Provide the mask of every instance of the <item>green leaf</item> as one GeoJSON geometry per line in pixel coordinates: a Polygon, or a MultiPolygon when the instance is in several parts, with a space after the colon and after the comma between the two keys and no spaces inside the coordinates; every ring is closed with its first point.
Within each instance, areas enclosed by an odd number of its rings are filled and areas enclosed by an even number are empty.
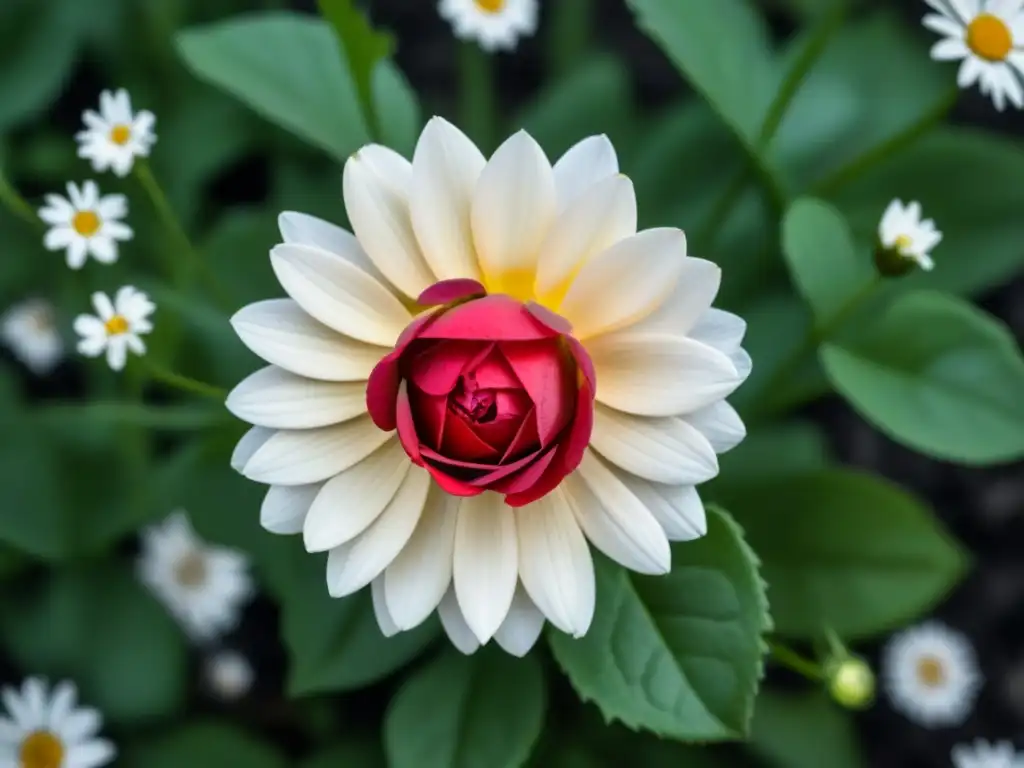
{"type": "Polygon", "coordinates": [[[1010,330],[998,320],[961,299],[933,292],[917,291],[898,296],[880,317],[843,345],[829,344],[821,348],[821,360],[834,386],[863,415],[887,435],[913,449],[941,459],[971,464],[988,464],[1024,458],[1024,361],[1010,330]]]}
{"type": "Polygon", "coordinates": [[[449,650],[410,677],[392,701],[385,717],[384,732],[389,768],[517,768],[526,762],[543,728],[546,705],[543,673],[534,656],[517,659],[491,647],[471,656],[465,656],[449,650]]]}
{"type": "Polygon", "coordinates": [[[9,546],[0,544],[0,579],[6,579],[20,572],[29,566],[31,561],[17,550],[9,546]]]}
{"type": "Polygon", "coordinates": [[[762,560],[764,578],[771,586],[772,614],[779,634],[795,638],[818,639],[827,625],[846,638],[866,638],[901,625],[930,610],[957,583],[965,571],[966,555],[922,504],[899,488],[878,478],[842,470],[826,470],[795,477],[768,479],[755,483],[718,487],[717,499],[728,505],[743,526],[748,540],[762,560]]]}
{"type": "Polygon", "coordinates": [[[63,403],[42,406],[35,412],[41,423],[51,429],[62,434],[103,430],[111,426],[126,425],[141,427],[149,430],[178,431],[188,432],[222,425],[231,418],[222,405],[195,403],[159,406],[133,402],[114,401],[110,402],[85,402],[63,403]]]}
{"type": "Polygon", "coordinates": [[[227,766],[244,766],[248,768],[285,768],[288,763],[275,747],[247,733],[226,724],[201,722],[188,725],[139,745],[129,748],[122,761],[126,768],[180,768],[185,765],[191,768],[223,768],[227,766]]]}
{"type": "Polygon", "coordinates": [[[574,639],[559,633],[551,633],[550,642],[556,658],[582,699],[594,701],[608,720],[615,719],[632,728],[643,728],[663,736],[686,741],[717,741],[743,738],[747,733],[762,669],[763,635],[770,627],[764,584],[758,573],[756,557],[743,540],[740,529],[723,510],[708,508],[708,532],[701,540],[674,545],[672,573],[657,577],[633,576],[604,558],[596,559],[598,603],[592,626],[584,638],[574,639]]]}
{"type": "Polygon", "coordinates": [[[225,213],[201,243],[200,251],[221,284],[239,306],[281,295],[281,288],[272,270],[269,251],[282,240],[277,223],[277,214],[264,208],[236,208],[225,213]]]}
{"type": "Polygon", "coordinates": [[[178,50],[187,65],[198,77],[232,94],[264,117],[341,160],[370,140],[351,73],[346,69],[336,40],[329,26],[321,20],[285,12],[252,13],[178,33],[176,40],[178,50]]]}
{"type": "Polygon", "coordinates": [[[782,247],[792,278],[812,309],[819,324],[827,323],[842,312],[855,295],[874,280],[874,268],[866,254],[859,253],[853,242],[849,229],[841,214],[828,203],[809,198],[796,200],[789,208],[782,222],[782,247]]]}
{"type": "Polygon", "coordinates": [[[411,158],[423,125],[423,116],[417,96],[400,69],[391,60],[385,60],[378,63],[374,70],[372,83],[374,107],[380,124],[380,141],[406,157],[411,158]]]}
{"type": "Polygon", "coordinates": [[[385,763],[383,754],[377,745],[366,742],[356,742],[336,745],[323,750],[306,760],[300,763],[300,768],[384,768],[385,763]]]}
{"type": "Polygon", "coordinates": [[[183,701],[187,679],[187,658],[183,637],[166,612],[143,589],[129,569],[109,564],[55,571],[48,580],[27,591],[23,588],[5,593],[0,614],[0,630],[9,653],[22,668],[53,678],[70,677],[80,686],[83,700],[98,708],[110,722],[127,725],[147,722],[173,714],[183,701]]]}
{"type": "Polygon", "coordinates": [[[833,703],[821,692],[797,694],[763,690],[758,698],[754,716],[751,749],[775,768],[819,768],[823,765],[833,768],[862,768],[866,765],[852,717],[833,703]]]}
{"type": "Polygon", "coordinates": [[[819,426],[808,422],[789,422],[751,431],[738,446],[720,457],[720,475],[706,487],[711,490],[719,484],[753,482],[777,476],[799,474],[825,468],[829,457],[828,440],[819,426]]]}

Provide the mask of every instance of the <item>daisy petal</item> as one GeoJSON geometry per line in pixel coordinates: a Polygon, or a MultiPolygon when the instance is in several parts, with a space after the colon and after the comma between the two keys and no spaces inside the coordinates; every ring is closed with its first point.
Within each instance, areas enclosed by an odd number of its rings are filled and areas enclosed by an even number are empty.
{"type": "Polygon", "coordinates": [[[381,282],[386,284],[386,280],[366,254],[356,237],[348,231],[339,226],[314,216],[296,212],[287,211],[280,214],[278,218],[278,226],[284,242],[318,248],[346,259],[381,282]]]}
{"type": "Polygon", "coordinates": [[[495,634],[494,639],[508,654],[522,658],[533,648],[539,638],[545,622],[544,616],[529,597],[520,584],[516,589],[512,604],[507,617],[495,634]]]}
{"type": "Polygon", "coordinates": [[[392,637],[400,631],[399,627],[395,624],[387,609],[384,593],[384,576],[379,576],[371,583],[371,593],[373,610],[379,627],[384,637],[392,637]]]}
{"type": "Polygon", "coordinates": [[[730,450],[740,443],[746,435],[745,425],[736,410],[723,399],[689,414],[683,418],[690,424],[698,429],[710,442],[716,453],[721,454],[730,450]]]}
{"type": "Polygon", "coordinates": [[[462,653],[469,655],[479,649],[480,644],[464,618],[455,594],[454,586],[447,592],[438,607],[438,612],[444,631],[455,648],[462,653]]]}
{"type": "Polygon", "coordinates": [[[297,486],[286,486],[276,485],[269,488],[262,503],[260,513],[260,525],[269,532],[279,534],[299,534],[303,529],[306,517],[314,500],[322,488],[321,483],[297,486]]]}
{"type": "Polygon", "coordinates": [[[652,514],[664,530],[669,541],[689,541],[705,535],[707,530],[706,513],[696,488],[691,485],[668,485],[651,482],[622,471],[612,469],[615,474],[652,514]]]}
{"type": "Polygon", "coordinates": [[[301,377],[274,366],[269,366],[253,373],[234,388],[227,398],[226,406],[236,417],[255,425],[283,429],[304,429],[327,426],[349,420],[366,412],[366,385],[362,382],[325,382],[301,377]]]}
{"type": "Polygon", "coordinates": [[[594,185],[607,178],[618,174],[619,168],[616,152],[611,142],[606,135],[596,135],[582,140],[568,150],[555,164],[553,168],[559,211],[564,210],[594,185]]]}

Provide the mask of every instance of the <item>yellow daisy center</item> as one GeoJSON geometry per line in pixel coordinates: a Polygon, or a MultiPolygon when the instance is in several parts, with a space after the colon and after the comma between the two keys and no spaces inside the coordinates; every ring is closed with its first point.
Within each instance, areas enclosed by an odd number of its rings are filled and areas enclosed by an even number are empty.
{"type": "Polygon", "coordinates": [[[207,578],[207,568],[205,560],[199,552],[191,552],[178,560],[174,568],[174,576],[179,585],[188,589],[195,589],[203,585],[207,578]]]}
{"type": "Polygon", "coordinates": [[[480,10],[486,13],[495,14],[501,12],[506,4],[506,0],[474,0],[475,3],[480,10]]]}
{"type": "Polygon", "coordinates": [[[907,251],[913,244],[913,240],[909,235],[901,234],[895,238],[894,244],[897,250],[901,252],[907,251]]]}
{"type": "Polygon", "coordinates": [[[122,146],[126,144],[131,137],[131,130],[129,126],[122,124],[118,124],[113,126],[110,132],[110,140],[115,144],[122,146]]]}
{"type": "Polygon", "coordinates": [[[21,743],[19,754],[21,768],[61,768],[64,756],[64,746],[57,736],[46,730],[38,730],[29,733],[21,743]]]}
{"type": "Polygon", "coordinates": [[[1006,23],[993,14],[983,13],[976,17],[967,27],[966,40],[968,47],[979,57],[992,62],[1004,61],[1014,46],[1011,32],[1006,23]]]}
{"type": "Polygon", "coordinates": [[[105,328],[108,335],[113,336],[123,334],[127,332],[129,328],[129,324],[126,318],[122,315],[115,315],[105,322],[105,328]]]}
{"type": "Polygon", "coordinates": [[[98,215],[92,211],[77,211],[72,219],[72,227],[78,234],[84,237],[90,237],[95,234],[100,229],[101,221],[98,215]]]}
{"type": "Polygon", "coordinates": [[[943,685],[946,681],[947,676],[944,663],[939,658],[929,655],[921,657],[918,661],[916,667],[917,676],[920,683],[928,688],[937,688],[943,685]]]}

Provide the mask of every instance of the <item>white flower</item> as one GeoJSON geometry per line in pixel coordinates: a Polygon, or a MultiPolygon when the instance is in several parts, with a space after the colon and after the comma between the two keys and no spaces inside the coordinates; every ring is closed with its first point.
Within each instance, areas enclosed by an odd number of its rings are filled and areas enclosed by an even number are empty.
{"type": "Polygon", "coordinates": [[[46,196],[46,205],[38,211],[40,218],[51,226],[44,237],[44,246],[51,251],[65,250],[68,267],[75,269],[81,269],[90,253],[99,263],[110,264],[118,259],[117,241],[129,241],[133,235],[131,228],[121,220],[128,214],[127,198],[119,194],[100,196],[98,187],[94,181],[86,181],[81,187],[69,182],[67,186],[68,198],[53,193],[46,196]]]}
{"type": "Polygon", "coordinates": [[[932,621],[903,631],[891,639],[885,649],[883,659],[885,688],[894,707],[919,724],[928,727],[950,726],[962,724],[972,710],[982,681],[973,647],[965,636],[941,623],[932,621]]]}
{"type": "Polygon", "coordinates": [[[638,230],[633,184],[619,173],[615,150],[605,136],[586,138],[553,165],[525,131],[510,137],[488,161],[464,134],[441,118],[433,118],[419,139],[412,163],[380,145],[366,146],[346,162],[343,197],[356,235],[314,217],[288,212],[279,217],[283,243],[271,250],[271,264],[290,298],[258,302],[239,311],[231,321],[244,344],[270,364],[235,387],[226,404],[235,415],[256,426],[238,443],[231,464],[248,478],[268,485],[260,523],[275,534],[302,533],[308,551],[328,551],[329,593],[341,598],[371,584],[378,620],[386,635],[415,627],[437,610],[451,639],[466,653],[493,639],[510,652],[522,655],[534,644],[546,618],[565,633],[582,637],[594,616],[595,580],[590,544],[633,571],[663,575],[671,568],[670,542],[698,538],[706,532],[705,512],[695,486],[718,474],[717,456],[744,438],[744,425],[725,399],[750,372],[750,358],[740,346],[747,325],[740,318],[712,307],[722,273],[713,263],[687,256],[685,235],[677,229],[638,230]],[[480,345],[412,340],[427,333],[499,340],[465,364],[417,361],[411,385],[398,370],[398,357],[420,350],[457,356],[480,345]],[[506,338],[548,338],[537,347],[504,347],[506,338]],[[551,399],[534,400],[523,389],[553,388],[551,399]],[[423,303],[443,306],[423,312],[413,302],[429,289],[423,303]],[[474,464],[441,453],[481,456],[474,464]],[[444,435],[460,447],[449,452],[444,435]]]}
{"type": "Polygon", "coordinates": [[[64,342],[57,328],[54,307],[48,302],[41,299],[27,299],[9,308],[0,321],[0,336],[16,357],[37,375],[45,375],[54,369],[64,356],[64,342]]]}
{"type": "Polygon", "coordinates": [[[124,177],[131,171],[136,157],[147,157],[156,140],[154,131],[155,117],[151,112],[143,110],[133,114],[128,93],[122,88],[115,92],[103,91],[100,95],[100,113],[87,109],[82,116],[86,128],[76,135],[79,156],[90,160],[95,171],[102,172],[110,168],[118,176],[124,177]]]}
{"type": "Polygon", "coordinates": [[[118,290],[112,303],[106,293],[96,292],[91,296],[96,315],[79,315],[74,322],[74,331],[82,337],[78,344],[78,352],[89,357],[97,357],[105,352],[108,363],[113,370],[122,370],[126,362],[128,349],[139,356],[145,354],[147,348],[139,335],[151,333],[153,326],[148,317],[155,311],[155,306],[145,293],[130,286],[124,286],[118,290]]]}
{"type": "Polygon", "coordinates": [[[961,744],[954,747],[951,755],[954,768],[1024,768],[1024,753],[1017,753],[1012,742],[1004,741],[993,744],[979,738],[971,745],[961,744]]]}
{"type": "Polygon", "coordinates": [[[209,544],[200,539],[193,529],[184,511],[177,511],[160,524],[148,527],[142,534],[142,551],[138,563],[140,578],[182,626],[188,635],[197,641],[211,640],[235,628],[240,620],[243,607],[253,595],[254,587],[248,569],[248,560],[244,554],[235,550],[209,544]]]}
{"type": "Polygon", "coordinates": [[[244,697],[251,689],[255,675],[253,668],[248,659],[241,653],[231,650],[220,650],[207,659],[205,672],[207,684],[212,692],[220,699],[224,701],[233,701],[244,697]]]}
{"type": "Polygon", "coordinates": [[[990,95],[997,109],[1003,110],[1007,99],[1018,108],[1024,107],[1024,88],[1021,81],[1024,75],[1024,0],[925,0],[938,13],[925,15],[923,22],[926,27],[945,37],[932,47],[931,55],[934,60],[962,60],[958,75],[958,85],[964,89],[979,81],[982,93],[990,95]]]}
{"type": "Polygon", "coordinates": [[[77,693],[75,685],[67,681],[57,684],[51,692],[45,682],[38,678],[27,678],[19,691],[8,686],[2,689],[2,701],[8,716],[0,716],[0,768],[96,768],[108,764],[114,759],[116,752],[112,742],[96,737],[102,725],[101,714],[93,708],[76,706],[77,693]]]}
{"type": "Polygon", "coordinates": [[[936,229],[934,221],[930,219],[922,219],[922,209],[920,203],[915,201],[905,205],[898,199],[894,199],[886,209],[880,222],[878,232],[879,239],[883,247],[902,258],[915,263],[923,270],[930,271],[935,265],[929,253],[942,241],[942,233],[936,229]]]}
{"type": "Polygon", "coordinates": [[[440,0],[439,13],[452,24],[456,37],[467,40],[476,40],[482,49],[489,51],[514,49],[520,37],[532,35],[537,28],[538,0],[440,0]]]}

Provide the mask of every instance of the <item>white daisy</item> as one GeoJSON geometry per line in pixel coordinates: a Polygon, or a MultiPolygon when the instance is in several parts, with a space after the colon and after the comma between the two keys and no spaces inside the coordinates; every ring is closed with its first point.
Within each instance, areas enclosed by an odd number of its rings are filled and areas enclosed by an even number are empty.
{"type": "Polygon", "coordinates": [[[520,37],[533,35],[537,26],[538,0],[440,0],[439,12],[452,26],[457,37],[467,40],[476,40],[482,49],[489,51],[514,49],[520,37]]]}
{"type": "Polygon", "coordinates": [[[2,701],[8,716],[0,716],[0,768],[96,768],[111,763],[117,751],[112,743],[97,736],[102,724],[100,713],[94,709],[76,705],[77,693],[74,683],[66,681],[57,684],[50,692],[46,683],[38,678],[27,678],[19,691],[8,686],[2,689],[2,701]]]}
{"type": "Polygon", "coordinates": [[[955,768],[1024,768],[1024,753],[1018,753],[1012,743],[1008,741],[1003,741],[993,744],[979,738],[971,744],[960,744],[953,748],[951,758],[955,768]]]}
{"type": "Polygon", "coordinates": [[[145,109],[133,114],[129,94],[122,88],[115,92],[103,91],[100,95],[100,111],[86,110],[82,116],[86,128],[76,135],[79,156],[90,160],[95,171],[102,172],[111,168],[116,175],[124,177],[131,171],[136,157],[146,157],[157,140],[154,132],[155,116],[145,109]]]}
{"type": "Polygon", "coordinates": [[[590,137],[553,164],[525,131],[510,137],[488,161],[456,126],[434,117],[419,138],[412,163],[380,145],[365,146],[346,162],[343,195],[355,235],[310,215],[281,214],[282,243],[271,251],[271,263],[289,298],[262,301],[240,310],[231,321],[244,344],[270,364],[238,385],[228,398],[228,409],[255,427],[238,444],[231,464],[248,478],[270,486],[260,513],[263,526],[274,533],[302,533],[308,551],[328,551],[328,591],[339,598],[371,585],[379,623],[386,634],[413,628],[437,609],[454,644],[467,652],[492,639],[514,654],[523,654],[535,643],[545,618],[573,637],[585,634],[593,617],[595,580],[590,545],[638,573],[663,574],[671,569],[669,541],[695,539],[707,531],[704,510],[695,486],[718,474],[717,456],[742,440],[745,426],[725,399],[750,372],[750,358],[741,347],[745,322],[712,306],[722,274],[715,264],[687,256],[685,235],[675,228],[637,232],[636,196],[607,137],[590,137]]]}
{"type": "Polygon", "coordinates": [[[54,369],[64,356],[64,343],[57,326],[54,308],[49,302],[42,299],[28,299],[10,307],[0,320],[0,336],[16,357],[37,375],[45,375],[54,369]]]}
{"type": "Polygon", "coordinates": [[[87,180],[81,187],[69,182],[67,186],[68,198],[53,193],[46,196],[46,205],[38,211],[40,218],[50,226],[44,238],[44,246],[51,251],[65,250],[68,267],[75,269],[81,268],[90,254],[99,262],[109,265],[118,259],[117,241],[129,241],[134,236],[131,228],[121,220],[128,214],[127,200],[124,195],[114,194],[101,196],[97,184],[87,180]]]}
{"type": "Polygon", "coordinates": [[[251,690],[255,675],[253,668],[246,656],[234,650],[219,650],[207,659],[205,667],[205,675],[207,684],[212,693],[218,698],[227,702],[234,701],[243,697],[251,690]]]}
{"type": "Polygon", "coordinates": [[[919,724],[928,727],[952,726],[961,724],[972,711],[982,681],[973,647],[964,635],[938,622],[932,621],[903,631],[891,639],[885,649],[883,657],[885,689],[894,707],[919,724]]]}
{"type": "Polygon", "coordinates": [[[211,640],[235,628],[241,618],[242,610],[253,594],[254,587],[248,568],[248,558],[239,551],[209,544],[200,539],[193,529],[184,511],[177,511],[160,524],[151,526],[142,533],[142,550],[138,563],[140,578],[182,626],[188,635],[197,641],[211,640]]]}
{"type": "Polygon", "coordinates": [[[981,92],[991,97],[997,109],[1003,110],[1007,99],[1018,108],[1024,107],[1024,9],[1024,0],[925,0],[938,13],[925,15],[923,22],[926,27],[945,37],[932,47],[931,55],[934,60],[962,60],[958,75],[958,85],[964,89],[979,81],[981,92]]]}
{"type": "Polygon", "coordinates": [[[888,273],[908,271],[916,264],[921,270],[930,271],[935,267],[930,252],[942,241],[942,233],[937,230],[934,221],[930,219],[922,219],[922,209],[919,202],[913,201],[906,205],[899,199],[894,199],[885,210],[878,229],[878,236],[882,251],[879,257],[886,261],[887,268],[880,262],[878,266],[888,273]]]}
{"type": "Polygon", "coordinates": [[[108,363],[112,369],[118,371],[124,368],[129,350],[138,355],[146,354],[146,346],[140,335],[152,332],[153,326],[148,317],[155,311],[155,306],[145,293],[130,286],[124,286],[118,290],[113,301],[104,293],[98,291],[91,296],[96,315],[79,315],[74,322],[74,331],[82,337],[77,346],[78,352],[89,357],[97,357],[105,352],[108,363]]]}

